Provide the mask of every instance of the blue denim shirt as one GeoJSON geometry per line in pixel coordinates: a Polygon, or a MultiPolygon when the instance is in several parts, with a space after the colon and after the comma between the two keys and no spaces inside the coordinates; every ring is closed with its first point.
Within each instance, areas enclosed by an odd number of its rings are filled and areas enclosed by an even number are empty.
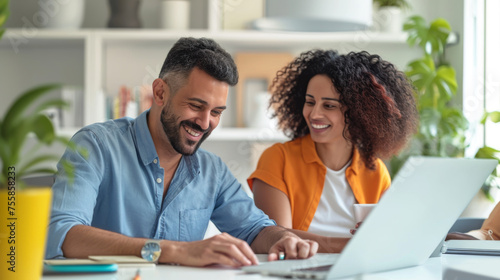
{"type": "Polygon", "coordinates": [[[243,190],[238,182],[220,158],[202,149],[190,156],[183,156],[175,173],[164,200],[163,198],[163,183],[164,171],[160,164],[147,123],[147,110],[136,119],[124,118],[95,124],[85,127],[75,134],[72,139],[76,144],[87,149],[89,155],[87,159],[77,153],[68,149],[62,157],[75,165],[76,175],[72,186],[69,182],[59,161],[56,180],[53,186],[53,202],[46,253],[46,258],[63,257],[61,246],[69,229],[76,225],[86,225],[123,234],[127,236],[182,241],[194,241],[203,239],[210,219],[222,231],[244,240],[250,244],[259,232],[267,226],[276,224],[255,206],[253,201],[243,190]]]}

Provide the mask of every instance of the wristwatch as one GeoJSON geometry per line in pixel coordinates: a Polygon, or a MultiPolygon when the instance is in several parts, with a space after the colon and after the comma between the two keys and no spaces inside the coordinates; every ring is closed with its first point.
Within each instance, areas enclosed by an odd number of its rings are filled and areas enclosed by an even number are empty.
{"type": "Polygon", "coordinates": [[[157,263],[160,256],[161,252],[160,242],[156,240],[147,240],[145,244],[142,248],[141,250],[141,254],[142,258],[150,262],[152,262],[157,263]]]}

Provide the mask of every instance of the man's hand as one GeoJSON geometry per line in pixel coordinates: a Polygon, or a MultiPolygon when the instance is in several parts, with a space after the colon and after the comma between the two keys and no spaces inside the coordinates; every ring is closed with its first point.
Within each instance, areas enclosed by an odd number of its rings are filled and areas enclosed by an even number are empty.
{"type": "MultiPolygon", "coordinates": [[[[177,243],[177,248],[172,252],[168,253],[175,253],[175,263],[190,266],[204,266],[213,264],[228,265],[226,266],[237,267],[258,264],[257,258],[248,244],[244,241],[231,236],[226,233],[222,233],[211,238],[200,241],[190,242],[181,242],[177,243]]],[[[172,259],[172,257],[162,253],[159,261],[165,263],[171,263],[166,258],[172,259]]]]}
{"type": "Polygon", "coordinates": [[[268,258],[269,261],[273,261],[278,260],[278,256],[280,252],[285,253],[285,259],[303,259],[308,258],[312,256],[317,253],[318,249],[318,243],[314,241],[302,239],[290,233],[290,235],[284,236],[280,239],[270,248],[268,258]]]}

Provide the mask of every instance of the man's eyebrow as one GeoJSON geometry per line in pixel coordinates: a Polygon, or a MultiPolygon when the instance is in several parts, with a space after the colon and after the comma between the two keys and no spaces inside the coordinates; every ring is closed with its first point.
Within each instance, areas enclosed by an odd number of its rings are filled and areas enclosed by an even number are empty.
{"type": "MultiPolygon", "coordinates": [[[[189,101],[195,101],[200,103],[206,106],[207,105],[209,105],[207,104],[209,103],[204,100],[197,98],[188,98],[189,101]]],[[[214,109],[219,109],[224,110],[228,107],[226,106],[219,106],[214,109]]]]}
{"type": "MultiPolygon", "coordinates": [[[[340,102],[340,100],[336,98],[335,98],[324,97],[320,99],[324,100],[328,100],[340,102]]],[[[314,97],[312,95],[308,94],[306,94],[306,96],[314,99],[314,97]]]]}

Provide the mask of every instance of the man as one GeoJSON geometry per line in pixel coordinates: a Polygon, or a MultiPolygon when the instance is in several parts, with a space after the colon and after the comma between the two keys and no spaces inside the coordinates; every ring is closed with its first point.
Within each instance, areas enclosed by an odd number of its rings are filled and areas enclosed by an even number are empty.
{"type": "Polygon", "coordinates": [[[232,266],[239,266],[257,264],[255,253],[270,253],[269,260],[276,260],[278,252],[285,252],[288,258],[306,258],[316,253],[318,246],[317,242],[301,239],[291,232],[279,227],[262,212],[258,210],[222,161],[213,154],[198,148],[217,125],[225,108],[229,86],[236,85],[238,78],[236,67],[230,55],[211,39],[181,38],[172,48],[167,56],[158,79],[153,82],[153,106],[135,119],[125,118],[87,126],[73,136],[73,142],[88,150],[88,158],[68,149],[62,157],[75,166],[74,184],[70,184],[60,162],[58,166],[59,172],[53,187],[54,197],[46,257],[86,258],[90,255],[140,255],[149,249],[144,245],[153,243],[159,246],[153,255],[160,255],[154,261],[194,266],[201,266],[214,263],[232,266]],[[206,240],[202,240],[210,219],[223,233],[206,240]]]}

